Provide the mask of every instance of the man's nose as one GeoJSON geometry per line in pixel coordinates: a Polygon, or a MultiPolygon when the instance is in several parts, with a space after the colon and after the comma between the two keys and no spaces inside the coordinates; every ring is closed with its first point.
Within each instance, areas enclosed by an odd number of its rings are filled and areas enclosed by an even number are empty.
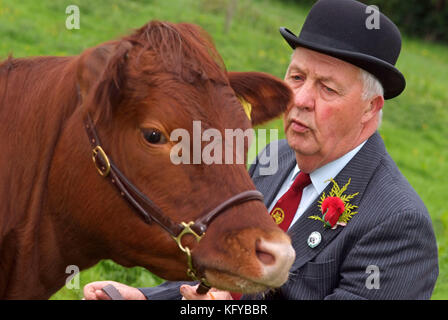
{"type": "Polygon", "coordinates": [[[305,83],[300,87],[295,90],[294,91],[294,106],[300,109],[304,109],[310,111],[314,110],[317,92],[313,85],[311,81],[305,81],[305,83]]]}

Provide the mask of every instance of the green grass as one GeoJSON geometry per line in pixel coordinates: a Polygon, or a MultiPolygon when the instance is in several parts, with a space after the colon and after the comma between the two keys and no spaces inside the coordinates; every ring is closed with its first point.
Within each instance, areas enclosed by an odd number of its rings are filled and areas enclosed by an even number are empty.
{"type": "MultiPolygon", "coordinates": [[[[297,33],[308,11],[293,4],[285,4],[277,1],[247,0],[239,1],[229,31],[225,31],[225,14],[228,0],[209,1],[205,0],[162,0],[68,1],[0,0],[0,59],[11,53],[16,57],[43,55],[73,55],[99,43],[121,36],[153,19],[197,23],[211,34],[229,70],[253,70],[267,72],[282,78],[289,61],[291,51],[278,32],[279,26],[285,26],[297,33]],[[78,5],[81,13],[81,30],[66,30],[65,25],[65,8],[72,4],[78,5]]],[[[432,299],[448,299],[448,210],[444,203],[447,188],[448,158],[448,110],[446,104],[448,100],[448,79],[448,47],[404,37],[401,57],[398,63],[407,80],[407,89],[401,96],[386,103],[383,124],[380,130],[389,151],[404,174],[425,202],[431,215],[436,233],[439,249],[440,275],[432,299]]],[[[163,281],[142,268],[126,269],[110,261],[104,261],[80,274],[81,289],[77,290],[62,289],[51,298],[56,299],[80,299],[82,295],[82,286],[91,281],[108,279],[122,282],[135,286],[154,286],[163,281]]],[[[265,128],[279,128],[279,138],[284,138],[281,119],[269,123],[265,128]]]]}

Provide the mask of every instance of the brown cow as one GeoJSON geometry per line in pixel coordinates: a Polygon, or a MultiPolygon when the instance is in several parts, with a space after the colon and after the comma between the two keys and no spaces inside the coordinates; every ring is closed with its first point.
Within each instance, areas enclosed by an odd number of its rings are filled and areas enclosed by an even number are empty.
{"type": "MultiPolygon", "coordinates": [[[[128,36],[89,49],[75,57],[40,57],[25,59],[7,59],[0,66],[0,299],[46,299],[65,284],[67,265],[76,265],[82,270],[107,257],[124,266],[142,266],[164,278],[174,280],[188,279],[186,272],[187,259],[167,232],[155,223],[147,224],[120,196],[115,187],[98,174],[91,160],[92,149],[83,124],[86,114],[90,112],[105,150],[128,179],[161,208],[165,215],[177,222],[194,220],[239,192],[255,189],[244,164],[176,165],[170,161],[170,132],[178,127],[192,131],[192,120],[200,120],[203,128],[215,128],[224,133],[224,129],[248,129],[251,125],[237,97],[242,97],[252,104],[252,124],[257,124],[279,115],[290,101],[290,91],[280,80],[262,73],[227,73],[220,57],[206,33],[197,26],[152,21],[128,36]]],[[[261,201],[248,201],[231,207],[213,220],[202,240],[198,244],[188,234],[182,242],[192,248],[194,264],[212,286],[233,291],[253,292],[283,285],[295,255],[288,236],[275,225],[261,201]]]]}

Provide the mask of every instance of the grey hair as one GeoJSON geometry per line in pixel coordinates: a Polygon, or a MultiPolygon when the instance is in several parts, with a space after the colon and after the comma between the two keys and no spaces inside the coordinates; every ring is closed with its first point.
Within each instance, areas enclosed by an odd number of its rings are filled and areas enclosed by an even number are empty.
{"type": "Polygon", "coordinates": [[[363,100],[368,100],[376,96],[384,96],[384,89],[382,85],[378,79],[373,75],[365,70],[360,68],[360,77],[363,82],[363,87],[364,85],[362,96],[363,100]]]}
{"type": "MultiPolygon", "coordinates": [[[[360,72],[360,77],[363,82],[363,87],[362,99],[365,101],[370,99],[376,96],[384,96],[384,88],[380,82],[375,76],[363,69],[359,68],[360,72]]],[[[378,123],[377,128],[380,128],[381,124],[382,124],[383,110],[381,109],[378,114],[378,123]]]]}

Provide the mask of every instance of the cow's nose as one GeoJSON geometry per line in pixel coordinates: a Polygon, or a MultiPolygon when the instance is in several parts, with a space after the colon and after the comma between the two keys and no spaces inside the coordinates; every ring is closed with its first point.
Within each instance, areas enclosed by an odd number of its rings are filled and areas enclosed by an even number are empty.
{"type": "Polygon", "coordinates": [[[280,239],[272,240],[267,240],[262,238],[256,240],[256,255],[263,269],[263,274],[260,280],[264,284],[273,287],[279,287],[285,283],[289,274],[289,270],[293,263],[295,258],[295,252],[289,240],[286,236],[280,239]]]}

